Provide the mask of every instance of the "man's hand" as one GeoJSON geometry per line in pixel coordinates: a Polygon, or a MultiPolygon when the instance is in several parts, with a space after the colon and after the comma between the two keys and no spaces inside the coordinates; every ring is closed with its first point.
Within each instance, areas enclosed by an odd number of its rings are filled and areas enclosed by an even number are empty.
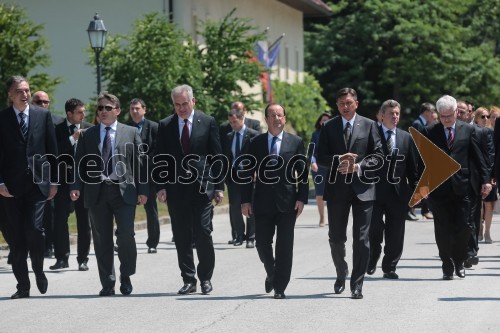
{"type": "Polygon", "coordinates": [[[251,203],[245,203],[241,204],[241,211],[244,216],[248,218],[252,215],[252,208],[251,203]]]}
{"type": "Polygon", "coordinates": [[[72,201],[75,201],[79,199],[80,195],[80,191],[78,190],[72,190],[70,193],[70,197],[72,201]]]}
{"type": "Polygon", "coordinates": [[[82,131],[82,129],[80,129],[77,131],[72,135],[75,141],[78,141],[80,135],[82,131]]]}
{"type": "Polygon", "coordinates": [[[5,184],[1,184],[3,185],[0,185],[0,195],[4,196],[5,197],[13,197],[8,190],[5,184]]]}
{"type": "Polygon", "coordinates": [[[296,201],[295,208],[295,209],[297,213],[296,217],[298,218],[301,214],[303,210],[304,206],[304,203],[301,201],[296,201]]]}
{"type": "Polygon", "coordinates": [[[160,202],[165,203],[167,201],[167,197],[166,190],[164,189],[161,190],[157,192],[157,197],[160,202]]]}
{"type": "Polygon", "coordinates": [[[219,205],[223,201],[224,195],[222,191],[215,191],[214,202],[215,200],[215,206],[219,205]]]}
{"type": "Polygon", "coordinates": [[[143,195],[138,195],[137,203],[138,205],[142,205],[146,204],[147,200],[148,200],[147,196],[143,195]]]}
{"type": "Polygon", "coordinates": [[[49,190],[49,194],[47,198],[47,201],[49,201],[53,199],[56,194],[58,190],[58,186],[56,185],[50,185],[49,190]]]}
{"type": "Polygon", "coordinates": [[[311,169],[313,172],[317,172],[318,171],[318,167],[317,163],[311,163],[311,169]]]}
{"type": "Polygon", "coordinates": [[[488,196],[492,189],[492,185],[490,184],[483,184],[481,189],[481,193],[482,199],[484,199],[488,196]]]}
{"type": "Polygon", "coordinates": [[[358,171],[359,166],[355,163],[355,161],[358,155],[353,153],[347,153],[345,154],[340,156],[339,159],[340,164],[338,170],[338,172],[345,175],[345,174],[350,173],[357,173],[358,171]]]}

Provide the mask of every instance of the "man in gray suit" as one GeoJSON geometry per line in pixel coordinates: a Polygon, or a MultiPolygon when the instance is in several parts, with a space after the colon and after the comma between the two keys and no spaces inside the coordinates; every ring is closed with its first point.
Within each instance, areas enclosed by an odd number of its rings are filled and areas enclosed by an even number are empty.
{"type": "Polygon", "coordinates": [[[117,226],[118,256],[120,260],[120,271],[121,293],[128,296],[132,291],[132,285],[129,277],[135,273],[137,253],[134,235],[134,223],[136,204],[146,204],[149,191],[145,171],[142,165],[138,150],[138,146],[141,142],[137,129],[117,122],[117,116],[121,113],[120,103],[117,97],[106,92],[102,92],[98,97],[97,108],[100,124],[90,128],[80,136],[76,154],[77,176],[70,195],[72,200],[77,200],[80,195],[80,189],[84,188],[84,205],[88,209],[91,222],[94,245],[102,289],[98,295],[103,296],[110,296],[115,294],[115,281],[113,241],[113,217],[117,226]]]}
{"type": "Polygon", "coordinates": [[[345,258],[346,229],[348,224],[349,212],[352,206],[353,222],[353,267],[350,284],[353,299],[363,299],[362,290],[363,282],[369,259],[369,229],[375,197],[375,180],[370,171],[374,171],[382,167],[383,162],[381,142],[376,122],[361,116],[356,113],[358,105],[357,94],[353,88],[342,88],[336,95],[337,105],[340,115],[325,123],[321,129],[318,150],[318,164],[330,169],[329,176],[325,189],[324,198],[327,202],[329,226],[329,239],[332,257],[337,271],[337,279],[334,286],[335,294],[341,294],[345,288],[345,280],[348,273],[348,268],[345,258]]]}

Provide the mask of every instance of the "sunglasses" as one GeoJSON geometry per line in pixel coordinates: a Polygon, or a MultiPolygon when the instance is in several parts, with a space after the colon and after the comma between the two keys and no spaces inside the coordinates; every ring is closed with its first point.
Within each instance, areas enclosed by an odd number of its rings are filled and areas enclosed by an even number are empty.
{"type": "Polygon", "coordinates": [[[48,100],[39,100],[35,102],[35,104],[40,106],[41,105],[46,105],[50,104],[50,101],[48,100]]]}
{"type": "Polygon", "coordinates": [[[481,115],[481,118],[484,119],[490,119],[490,116],[488,115],[481,115]]]}
{"type": "Polygon", "coordinates": [[[108,105],[104,106],[103,105],[99,105],[97,108],[98,111],[104,111],[102,110],[111,111],[114,109],[115,109],[117,108],[108,105]]]}

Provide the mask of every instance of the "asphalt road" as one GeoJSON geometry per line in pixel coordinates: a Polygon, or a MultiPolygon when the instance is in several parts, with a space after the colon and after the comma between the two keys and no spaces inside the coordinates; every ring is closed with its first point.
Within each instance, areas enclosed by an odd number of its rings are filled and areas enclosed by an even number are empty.
{"type": "MultiPolygon", "coordinates": [[[[49,286],[47,294],[40,295],[31,276],[33,285],[30,299],[10,300],[10,296],[15,290],[15,279],[5,258],[0,260],[0,332],[66,332],[70,331],[101,332],[152,332],[156,331],[177,332],[332,332],[404,332],[497,331],[500,326],[499,304],[500,298],[500,242],[481,244],[479,265],[468,271],[465,279],[441,280],[442,274],[433,232],[433,223],[428,221],[407,222],[405,249],[397,271],[400,280],[383,280],[380,266],[375,274],[366,278],[363,290],[364,300],[352,300],[348,289],[341,295],[334,295],[335,270],[331,259],[327,236],[328,228],[319,228],[315,204],[309,204],[299,219],[295,231],[294,264],[290,283],[286,291],[287,300],[276,300],[264,292],[265,271],[255,250],[226,244],[230,234],[228,214],[215,215],[213,236],[216,250],[216,265],[212,282],[215,290],[209,295],[195,294],[184,296],[175,294],[182,284],[169,224],[162,226],[161,242],[157,254],[147,254],[145,230],[137,231],[138,258],[136,275],[132,276],[134,291],[130,296],[99,297],[100,284],[94,254],[89,260],[89,272],[78,272],[74,245],[69,268],[55,272],[48,269],[56,260],[47,258],[45,265],[49,286]]],[[[495,215],[492,237],[500,240],[500,216],[495,215]]],[[[351,240],[347,243],[349,268],[352,260],[351,240]]]]}

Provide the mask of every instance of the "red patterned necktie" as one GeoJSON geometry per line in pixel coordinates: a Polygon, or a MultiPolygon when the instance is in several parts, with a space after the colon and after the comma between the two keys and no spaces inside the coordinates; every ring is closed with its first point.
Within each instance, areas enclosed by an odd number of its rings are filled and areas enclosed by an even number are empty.
{"type": "Polygon", "coordinates": [[[184,119],[184,125],[181,136],[181,143],[183,151],[185,155],[189,154],[189,134],[188,119],[184,119]]]}
{"type": "Polygon", "coordinates": [[[448,148],[451,150],[453,146],[454,139],[453,130],[452,132],[452,127],[447,127],[448,133],[448,138],[447,140],[448,148]]]}

